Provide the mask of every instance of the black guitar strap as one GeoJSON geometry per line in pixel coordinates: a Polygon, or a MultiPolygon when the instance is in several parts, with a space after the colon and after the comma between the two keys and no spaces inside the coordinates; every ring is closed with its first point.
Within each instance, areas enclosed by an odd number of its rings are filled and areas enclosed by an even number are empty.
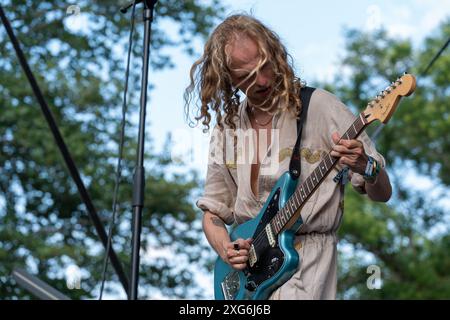
{"type": "Polygon", "coordinates": [[[300,175],[301,171],[301,159],[300,152],[301,138],[303,126],[305,122],[308,110],[310,99],[315,88],[306,86],[301,88],[300,92],[300,96],[302,107],[300,115],[300,119],[297,120],[297,138],[295,146],[294,146],[289,166],[289,171],[293,179],[297,179],[300,175]]]}

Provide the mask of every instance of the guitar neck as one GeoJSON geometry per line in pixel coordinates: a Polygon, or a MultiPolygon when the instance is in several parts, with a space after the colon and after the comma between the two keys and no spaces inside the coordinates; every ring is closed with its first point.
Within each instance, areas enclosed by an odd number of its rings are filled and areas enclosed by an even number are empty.
{"type": "MultiPolygon", "coordinates": [[[[302,182],[284,206],[273,218],[270,223],[273,231],[275,234],[279,234],[283,230],[288,229],[296,222],[300,214],[300,210],[304,203],[308,200],[337,163],[338,159],[330,155],[331,150],[321,161],[309,176],[309,177],[302,182]]],[[[363,113],[360,114],[340,139],[355,139],[364,131],[365,127],[369,124],[365,118],[363,113]]]]}

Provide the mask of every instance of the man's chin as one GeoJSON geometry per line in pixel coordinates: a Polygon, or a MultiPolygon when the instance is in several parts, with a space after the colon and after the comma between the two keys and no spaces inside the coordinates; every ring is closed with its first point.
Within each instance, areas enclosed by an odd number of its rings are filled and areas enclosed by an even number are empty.
{"type": "Polygon", "coordinates": [[[249,102],[252,107],[261,109],[267,111],[270,109],[271,109],[272,103],[272,97],[269,97],[265,99],[254,99],[248,98],[249,102]]]}

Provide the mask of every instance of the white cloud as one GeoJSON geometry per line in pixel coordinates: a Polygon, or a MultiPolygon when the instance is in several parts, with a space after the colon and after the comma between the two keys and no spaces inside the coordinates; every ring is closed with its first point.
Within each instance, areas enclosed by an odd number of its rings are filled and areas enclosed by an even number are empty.
{"type": "Polygon", "coordinates": [[[383,17],[381,8],[377,5],[371,5],[367,7],[366,12],[366,20],[365,29],[368,31],[373,31],[379,29],[383,23],[383,17]]]}
{"type": "Polygon", "coordinates": [[[389,36],[393,37],[406,38],[412,38],[417,32],[416,27],[410,24],[394,24],[386,26],[386,30],[387,30],[389,36]]]}
{"type": "Polygon", "coordinates": [[[447,9],[444,5],[444,7],[439,6],[435,7],[432,7],[430,11],[426,12],[420,21],[419,26],[420,29],[428,33],[429,32],[436,28],[445,18],[450,16],[450,1],[444,1],[444,3],[447,3],[447,9]]]}
{"type": "Polygon", "coordinates": [[[395,37],[410,38],[417,42],[429,34],[434,29],[450,14],[450,1],[439,1],[439,5],[437,2],[429,1],[425,2],[420,0],[416,0],[416,6],[411,6],[399,5],[395,3],[390,3],[384,11],[384,25],[387,30],[389,35],[395,37]]]}

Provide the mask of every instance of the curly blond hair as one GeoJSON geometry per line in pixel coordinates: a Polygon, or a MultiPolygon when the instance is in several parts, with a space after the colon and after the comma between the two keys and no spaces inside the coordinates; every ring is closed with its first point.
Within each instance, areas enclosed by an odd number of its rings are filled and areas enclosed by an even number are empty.
{"type": "Polygon", "coordinates": [[[190,124],[197,124],[200,120],[207,132],[210,128],[211,114],[210,110],[215,112],[217,125],[223,130],[223,122],[232,129],[236,129],[234,120],[237,116],[240,99],[237,89],[233,88],[229,65],[229,59],[226,48],[229,44],[240,36],[248,37],[257,43],[260,54],[260,60],[258,65],[252,73],[257,72],[266,61],[271,61],[276,80],[273,95],[278,105],[291,110],[297,117],[301,109],[301,103],[299,98],[300,80],[295,77],[292,65],[292,58],[287,52],[278,35],[265,26],[262,22],[251,16],[243,14],[230,16],[217,26],[205,44],[203,56],[192,65],[190,72],[190,84],[184,92],[186,118],[190,120],[189,113],[189,107],[196,96],[200,101],[199,114],[194,117],[195,121],[190,121],[190,124]]]}

